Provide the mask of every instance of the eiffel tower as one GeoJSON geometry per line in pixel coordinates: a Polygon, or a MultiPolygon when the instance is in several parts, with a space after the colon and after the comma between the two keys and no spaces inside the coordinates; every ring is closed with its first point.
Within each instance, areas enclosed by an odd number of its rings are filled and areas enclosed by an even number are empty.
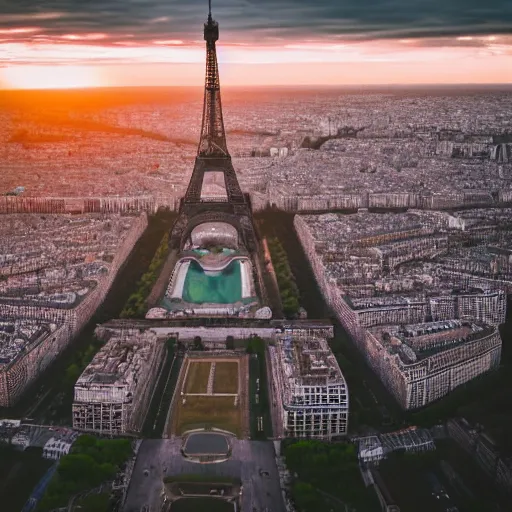
{"type": "Polygon", "coordinates": [[[172,231],[170,243],[172,247],[181,250],[187,237],[193,228],[204,222],[226,222],[237,228],[242,243],[250,253],[256,251],[256,239],[250,206],[247,198],[242,192],[227,147],[222,111],[218,64],[216,50],[216,42],[219,38],[219,27],[217,22],[211,18],[211,0],[209,0],[209,12],[207,21],[204,25],[204,38],[206,42],[206,70],[204,100],[201,135],[193,172],[185,196],[181,201],[179,214],[172,231]],[[226,196],[214,198],[202,196],[202,192],[206,173],[223,173],[226,196]]]}

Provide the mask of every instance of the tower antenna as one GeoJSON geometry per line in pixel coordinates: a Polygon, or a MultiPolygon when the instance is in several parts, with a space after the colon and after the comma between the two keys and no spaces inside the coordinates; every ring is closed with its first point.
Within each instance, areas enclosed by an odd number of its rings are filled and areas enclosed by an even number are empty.
{"type": "Polygon", "coordinates": [[[209,12],[208,19],[210,20],[212,19],[211,10],[211,0],[209,0],[209,12]]]}

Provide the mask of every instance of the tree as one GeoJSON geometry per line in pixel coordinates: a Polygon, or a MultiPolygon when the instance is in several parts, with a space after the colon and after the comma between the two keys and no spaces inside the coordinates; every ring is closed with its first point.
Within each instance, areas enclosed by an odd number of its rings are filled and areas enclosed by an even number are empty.
{"type": "Polygon", "coordinates": [[[204,346],[203,344],[200,336],[195,336],[193,342],[193,349],[201,351],[204,350],[204,346]]]}
{"type": "MultiPolygon", "coordinates": [[[[100,440],[90,435],[82,435],[75,442],[70,453],[62,457],[56,474],[50,483],[39,505],[38,510],[44,512],[57,508],[66,506],[71,496],[85,490],[94,488],[106,480],[113,478],[119,469],[132,453],[131,442],[126,439],[104,439],[100,440]]],[[[101,508],[91,510],[102,510],[101,508]]]]}
{"type": "Polygon", "coordinates": [[[265,349],[265,343],[262,339],[257,336],[252,336],[248,341],[246,352],[249,354],[255,353],[259,355],[263,354],[265,349]]]}
{"type": "Polygon", "coordinates": [[[153,285],[157,278],[159,271],[167,256],[168,252],[168,233],[162,239],[158,248],[150,262],[144,262],[143,265],[149,264],[146,271],[142,276],[137,283],[137,290],[130,295],[120,315],[123,318],[130,318],[143,317],[147,309],[146,298],[150,292],[153,285]]]}
{"type": "Polygon", "coordinates": [[[80,501],[79,505],[82,512],[108,512],[110,508],[109,505],[110,500],[108,494],[103,493],[101,494],[92,494],[86,497],[80,501]]]}
{"type": "MultiPolygon", "coordinates": [[[[166,347],[169,352],[175,350],[177,344],[175,338],[168,338],[166,342],[166,347]]],[[[179,344],[178,342],[178,346],[179,348],[179,344]]]]}
{"type": "MultiPolygon", "coordinates": [[[[302,440],[298,441],[290,441],[282,446],[288,469],[299,476],[297,482],[306,483],[309,487],[301,485],[296,489],[299,495],[295,497],[299,510],[311,510],[312,497],[311,486],[316,490],[321,490],[354,504],[363,502],[368,499],[368,494],[361,480],[358,465],[357,456],[354,444],[344,443],[327,444],[317,440],[302,440]]],[[[372,510],[374,509],[361,507],[361,510],[372,510]]],[[[315,509],[322,509],[320,502],[315,509]]]]}
{"type": "Polygon", "coordinates": [[[88,434],[84,434],[79,437],[78,438],[73,445],[73,451],[79,451],[83,449],[88,449],[96,446],[96,442],[97,442],[96,438],[92,435],[88,434]]]}
{"type": "Polygon", "coordinates": [[[74,363],[72,364],[66,368],[65,375],[65,380],[66,384],[70,386],[74,384],[77,380],[79,377],[81,373],[81,369],[80,368],[77,364],[74,363]]]}
{"type": "Polygon", "coordinates": [[[298,480],[293,485],[292,492],[295,504],[301,512],[317,511],[322,509],[324,507],[318,505],[323,505],[323,499],[316,489],[310,484],[298,480]]]}
{"type": "Polygon", "coordinates": [[[82,453],[72,453],[63,458],[62,456],[58,469],[59,476],[63,479],[76,482],[83,482],[87,485],[95,486],[99,476],[97,470],[97,466],[94,459],[89,455],[82,453]]]}

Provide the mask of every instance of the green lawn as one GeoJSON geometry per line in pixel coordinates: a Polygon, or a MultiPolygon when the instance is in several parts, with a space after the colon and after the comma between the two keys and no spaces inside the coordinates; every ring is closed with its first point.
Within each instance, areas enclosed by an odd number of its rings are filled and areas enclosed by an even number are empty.
{"type": "Polygon", "coordinates": [[[239,365],[238,361],[220,361],[216,362],[213,386],[213,393],[226,393],[237,394],[239,385],[238,381],[239,371],[239,365]]]}
{"type": "Polygon", "coordinates": [[[243,415],[240,405],[234,406],[234,397],[214,396],[187,396],[185,405],[179,399],[173,414],[173,430],[176,435],[180,435],[186,431],[198,428],[217,428],[231,432],[237,436],[241,436],[243,415]]]}
{"type": "Polygon", "coordinates": [[[211,362],[201,361],[195,361],[191,360],[188,364],[188,370],[185,385],[185,393],[206,393],[209,377],[211,365],[211,362]]]}

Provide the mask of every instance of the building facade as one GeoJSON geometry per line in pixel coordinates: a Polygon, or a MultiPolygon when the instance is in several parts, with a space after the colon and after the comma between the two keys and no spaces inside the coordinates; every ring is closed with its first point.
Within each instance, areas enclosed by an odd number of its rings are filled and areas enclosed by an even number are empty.
{"type": "Polygon", "coordinates": [[[136,329],[117,332],[95,356],[75,384],[73,408],[73,429],[105,435],[119,435],[140,432],[143,424],[155,382],[164,357],[164,342],[152,331],[140,332],[136,329]]]}
{"type": "Polygon", "coordinates": [[[0,331],[2,323],[18,324],[22,322],[38,325],[46,334],[35,338],[13,357],[3,360],[1,354],[5,344],[0,339],[0,406],[10,406],[14,405],[28,385],[36,379],[82,329],[105,299],[117,274],[147,226],[147,214],[143,213],[132,217],[128,228],[119,242],[112,261],[100,263],[105,270],[92,278],[96,283],[86,296],[76,303],[76,307],[66,308],[51,304],[43,306],[22,300],[16,303],[9,303],[5,300],[0,303],[0,331]]]}
{"type": "Polygon", "coordinates": [[[363,353],[368,363],[401,406],[405,409],[414,409],[422,407],[446,395],[457,387],[488,371],[498,367],[501,355],[502,342],[497,328],[493,326],[465,323],[458,321],[442,322],[447,328],[432,332],[432,323],[423,324],[423,333],[420,332],[405,338],[396,326],[375,328],[366,331],[363,353]]]}
{"type": "MultiPolygon", "coordinates": [[[[380,228],[388,244],[394,240],[402,240],[405,231],[409,235],[413,229],[412,221],[405,216],[403,220],[397,218],[394,233],[382,226],[375,227],[377,234],[372,233],[371,223],[338,221],[335,216],[326,216],[322,219],[296,216],[294,222],[295,228],[323,295],[325,299],[374,371],[404,409],[414,409],[432,403],[460,385],[487,371],[497,368],[500,360],[502,343],[497,326],[505,321],[506,310],[506,287],[497,279],[485,283],[480,276],[465,281],[448,273],[442,266],[445,260],[435,266],[417,266],[417,275],[392,274],[391,267],[374,270],[363,266],[367,254],[355,245],[362,243],[380,243],[384,242],[377,235],[380,228]],[[340,229],[344,222],[350,226],[368,232],[366,238],[347,237],[340,229]],[[387,286],[389,290],[377,289],[377,279],[387,286]],[[362,291],[356,295],[351,290],[358,291],[358,285],[362,291]],[[399,290],[390,289],[392,282],[399,290]]],[[[425,220],[435,226],[436,218],[425,220]]],[[[446,245],[444,237],[440,250],[444,251],[446,245]]],[[[423,254],[413,254],[414,258],[422,259],[423,254]]],[[[457,245],[456,234],[451,234],[454,238],[452,244],[457,245]]],[[[485,253],[483,258],[493,259],[485,253]]]]}
{"type": "Polygon", "coordinates": [[[277,337],[275,346],[269,346],[273,377],[278,392],[276,397],[279,422],[284,436],[288,437],[330,439],[347,434],[349,401],[348,387],[336,360],[325,339],[304,333],[284,333],[277,337]]]}

